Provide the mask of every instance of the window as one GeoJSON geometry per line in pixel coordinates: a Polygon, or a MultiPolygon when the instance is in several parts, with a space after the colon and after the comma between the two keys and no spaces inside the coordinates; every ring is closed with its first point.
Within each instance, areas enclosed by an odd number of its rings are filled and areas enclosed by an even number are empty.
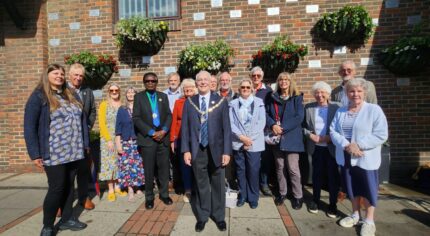
{"type": "Polygon", "coordinates": [[[180,0],[117,0],[118,6],[117,4],[118,14],[118,19],[129,18],[135,15],[142,15],[151,18],[179,18],[179,4],[180,0]]]}

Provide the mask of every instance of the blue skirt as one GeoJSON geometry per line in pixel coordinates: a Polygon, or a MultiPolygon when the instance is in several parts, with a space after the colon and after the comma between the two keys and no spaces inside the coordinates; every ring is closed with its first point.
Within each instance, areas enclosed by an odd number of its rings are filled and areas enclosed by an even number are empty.
{"type": "Polygon", "coordinates": [[[350,201],[356,197],[360,196],[366,198],[372,206],[376,207],[377,201],[378,192],[379,184],[378,170],[366,170],[361,168],[357,166],[351,167],[351,157],[349,153],[345,152],[344,151],[345,165],[341,167],[341,173],[343,181],[343,188],[346,192],[350,201]]]}

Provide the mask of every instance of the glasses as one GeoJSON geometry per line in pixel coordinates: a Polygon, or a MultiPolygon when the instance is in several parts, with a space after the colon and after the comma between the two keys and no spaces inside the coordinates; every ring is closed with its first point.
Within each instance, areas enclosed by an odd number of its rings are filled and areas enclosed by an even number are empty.
{"type": "Polygon", "coordinates": [[[156,80],[145,80],[144,83],[154,83],[154,84],[159,82],[156,80]]]}
{"type": "Polygon", "coordinates": [[[252,74],[252,77],[256,77],[261,78],[263,76],[260,74],[252,74]]]}
{"type": "Polygon", "coordinates": [[[251,87],[249,86],[241,86],[241,89],[251,89],[251,87]]]}
{"type": "Polygon", "coordinates": [[[110,89],[109,92],[112,93],[117,93],[120,91],[117,89],[110,89]]]}
{"type": "Polygon", "coordinates": [[[353,69],[347,68],[345,69],[340,69],[340,72],[346,72],[350,73],[354,70],[353,69]]]}

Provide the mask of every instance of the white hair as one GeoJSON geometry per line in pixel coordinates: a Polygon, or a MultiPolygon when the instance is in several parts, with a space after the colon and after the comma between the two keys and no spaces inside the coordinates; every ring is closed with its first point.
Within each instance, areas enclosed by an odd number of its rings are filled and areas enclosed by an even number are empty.
{"type": "Polygon", "coordinates": [[[323,81],[319,81],[315,83],[312,87],[312,94],[313,94],[318,90],[322,90],[326,92],[330,95],[332,90],[330,85],[327,83],[323,81]]]}
{"type": "Polygon", "coordinates": [[[345,86],[346,91],[354,87],[362,87],[365,93],[367,93],[368,88],[366,79],[361,78],[355,78],[348,81],[345,86]]]}
{"type": "Polygon", "coordinates": [[[264,73],[263,69],[259,66],[256,66],[252,68],[250,72],[250,76],[252,76],[253,73],[259,71],[261,71],[262,75],[262,77],[264,77],[264,73]]]}
{"type": "Polygon", "coordinates": [[[197,73],[196,77],[196,81],[201,80],[206,80],[210,81],[211,77],[211,74],[208,72],[204,70],[201,70],[201,71],[197,73]]]}

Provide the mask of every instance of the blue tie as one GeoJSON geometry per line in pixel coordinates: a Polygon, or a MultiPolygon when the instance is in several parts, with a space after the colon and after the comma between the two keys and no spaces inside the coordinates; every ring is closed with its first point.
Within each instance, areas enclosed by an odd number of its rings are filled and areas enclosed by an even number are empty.
{"type": "MultiPolygon", "coordinates": [[[[208,124],[207,122],[208,114],[206,113],[201,116],[202,123],[201,121],[200,139],[200,143],[203,147],[207,147],[208,143],[208,124]]],[[[202,97],[201,107],[201,111],[206,112],[207,109],[206,106],[205,97],[202,97]]]]}

